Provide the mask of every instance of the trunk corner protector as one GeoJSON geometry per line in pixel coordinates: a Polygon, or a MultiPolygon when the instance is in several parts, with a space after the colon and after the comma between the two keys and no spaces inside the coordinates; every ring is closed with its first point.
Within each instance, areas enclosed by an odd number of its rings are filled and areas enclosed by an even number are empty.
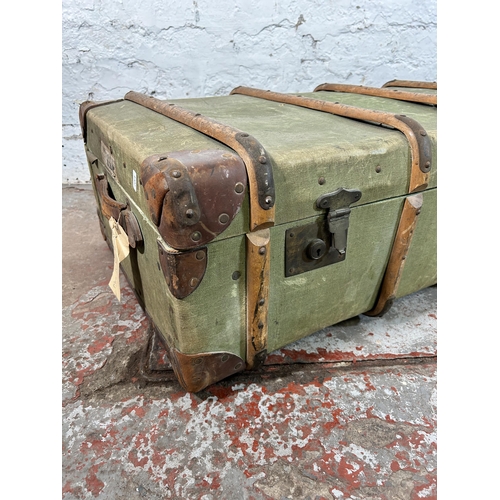
{"type": "Polygon", "coordinates": [[[157,241],[158,246],[159,266],[162,271],[169,289],[173,296],[178,299],[184,299],[196,290],[204,277],[207,265],[207,247],[197,248],[197,249],[180,252],[173,252],[166,247],[160,237],[157,241]]]}
{"type": "Polygon", "coordinates": [[[171,247],[180,250],[189,250],[207,244],[228,228],[240,210],[244,200],[247,188],[247,178],[244,164],[240,157],[225,150],[188,150],[152,155],[141,163],[140,176],[151,218],[165,242],[171,247]]]}

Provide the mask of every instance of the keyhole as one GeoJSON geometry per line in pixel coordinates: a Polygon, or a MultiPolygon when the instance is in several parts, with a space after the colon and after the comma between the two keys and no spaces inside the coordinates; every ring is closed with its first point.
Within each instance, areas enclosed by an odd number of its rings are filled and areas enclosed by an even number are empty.
{"type": "Polygon", "coordinates": [[[311,241],[307,248],[307,253],[310,258],[314,260],[318,260],[322,258],[326,252],[326,243],[322,240],[318,238],[311,241]]]}

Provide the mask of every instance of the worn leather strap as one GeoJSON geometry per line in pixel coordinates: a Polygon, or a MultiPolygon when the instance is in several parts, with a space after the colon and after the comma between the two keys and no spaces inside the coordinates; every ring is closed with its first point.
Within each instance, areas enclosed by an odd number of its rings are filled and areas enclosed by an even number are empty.
{"type": "Polygon", "coordinates": [[[331,83],[324,83],[315,88],[313,92],[320,91],[325,91],[347,93],[353,93],[357,94],[401,100],[415,103],[433,105],[437,105],[437,95],[406,91],[384,88],[368,87],[356,85],[335,84],[331,83]]]}
{"type": "MultiPolygon", "coordinates": [[[[416,193],[427,188],[432,159],[431,154],[431,144],[426,132],[417,121],[403,115],[397,115],[390,113],[366,109],[294,95],[273,92],[245,87],[237,87],[230,94],[240,94],[287,104],[290,104],[372,123],[379,123],[393,127],[403,133],[409,142],[411,157],[411,170],[408,194],[416,193]]],[[[407,199],[404,205],[395,239],[392,247],[388,266],[384,275],[379,295],[374,307],[365,314],[370,315],[381,315],[389,309],[392,298],[396,295],[405,261],[414,231],[418,213],[415,207],[416,202],[407,199]]]]}

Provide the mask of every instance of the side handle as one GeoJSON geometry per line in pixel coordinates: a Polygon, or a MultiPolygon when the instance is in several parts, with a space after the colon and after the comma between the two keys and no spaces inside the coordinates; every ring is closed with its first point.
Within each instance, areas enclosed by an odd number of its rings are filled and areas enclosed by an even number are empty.
{"type": "Polygon", "coordinates": [[[136,218],[130,209],[128,205],[120,202],[111,197],[109,193],[108,182],[104,174],[97,174],[95,180],[96,187],[99,199],[102,214],[108,219],[112,217],[122,226],[128,236],[129,244],[134,249],[138,243],[143,241],[143,236],[136,218]]]}

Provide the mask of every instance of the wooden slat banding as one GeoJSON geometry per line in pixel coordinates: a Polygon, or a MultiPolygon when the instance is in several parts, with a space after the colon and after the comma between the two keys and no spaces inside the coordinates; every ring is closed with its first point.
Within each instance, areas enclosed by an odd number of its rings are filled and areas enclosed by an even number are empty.
{"type": "Polygon", "coordinates": [[[396,87],[417,88],[437,90],[437,82],[416,81],[406,80],[399,80],[395,79],[385,83],[382,87],[396,87]]]}
{"type": "Polygon", "coordinates": [[[247,369],[256,369],[263,363],[267,354],[268,322],[270,271],[270,229],[265,229],[260,231],[246,234],[246,245],[247,255],[246,259],[247,317],[247,346],[246,361],[247,369]]]}
{"type": "Polygon", "coordinates": [[[364,314],[371,316],[381,316],[387,311],[395,298],[396,294],[402,275],[406,258],[408,254],[412,238],[416,227],[417,219],[423,204],[423,196],[421,192],[407,197],[404,203],[394,243],[389,260],[375,305],[372,309],[364,314]]]}
{"type": "Polygon", "coordinates": [[[325,83],[315,88],[313,92],[321,91],[325,91],[347,93],[352,93],[371,96],[387,98],[417,103],[422,104],[437,105],[437,94],[429,94],[407,91],[402,91],[393,89],[385,88],[368,87],[355,85],[325,83]]]}

